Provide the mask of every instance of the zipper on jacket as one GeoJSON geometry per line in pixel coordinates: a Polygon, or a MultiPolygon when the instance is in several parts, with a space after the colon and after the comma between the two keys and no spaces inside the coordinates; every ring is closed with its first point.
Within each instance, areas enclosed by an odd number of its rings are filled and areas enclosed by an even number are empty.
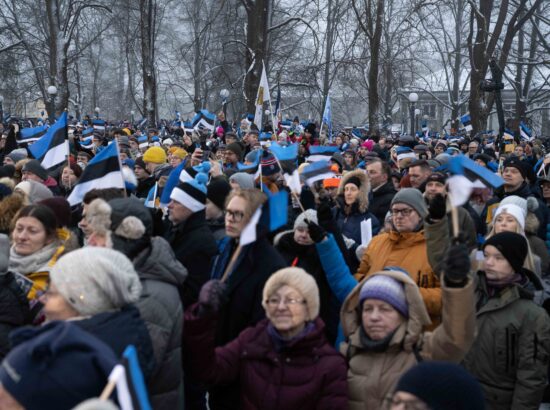
{"type": "Polygon", "coordinates": [[[506,348],[505,353],[506,351],[506,356],[505,358],[506,362],[505,371],[508,372],[509,370],[509,356],[510,350],[509,352],[510,345],[509,332],[509,328],[506,328],[506,338],[505,336],[506,342],[506,348]]]}

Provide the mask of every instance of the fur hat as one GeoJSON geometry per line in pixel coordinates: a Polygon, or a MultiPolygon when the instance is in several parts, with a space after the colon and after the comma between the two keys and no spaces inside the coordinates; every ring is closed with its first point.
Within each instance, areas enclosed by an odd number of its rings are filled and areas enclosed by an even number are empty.
{"type": "Polygon", "coordinates": [[[309,320],[313,320],[317,318],[319,314],[320,304],[319,291],[315,279],[303,269],[295,267],[287,267],[279,270],[272,274],[267,281],[263,289],[262,304],[267,313],[268,309],[267,302],[268,298],[280,288],[286,285],[293,288],[301,294],[305,300],[309,313],[309,320]]]}
{"type": "Polygon", "coordinates": [[[96,247],[85,247],[69,253],[60,258],[50,272],[50,279],[64,299],[82,316],[88,316],[119,309],[138,300],[142,289],[140,281],[132,263],[125,255],[112,249],[96,247]],[[74,275],[77,270],[79,275],[74,275]]]}

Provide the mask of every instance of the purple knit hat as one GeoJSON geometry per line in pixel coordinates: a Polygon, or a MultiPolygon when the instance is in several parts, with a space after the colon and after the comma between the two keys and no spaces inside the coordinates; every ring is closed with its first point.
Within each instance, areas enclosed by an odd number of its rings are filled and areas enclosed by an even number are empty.
{"type": "Polygon", "coordinates": [[[375,299],[383,301],[391,305],[406,318],[408,318],[408,305],[404,289],[403,284],[392,277],[381,274],[373,276],[364,283],[359,293],[360,306],[367,299],[375,299]]]}

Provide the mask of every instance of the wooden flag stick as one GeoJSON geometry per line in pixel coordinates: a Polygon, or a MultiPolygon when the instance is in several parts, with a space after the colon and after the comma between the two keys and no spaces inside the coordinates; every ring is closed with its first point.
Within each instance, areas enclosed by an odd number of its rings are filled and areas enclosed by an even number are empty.
{"type": "Polygon", "coordinates": [[[113,392],[113,391],[116,386],[116,381],[109,381],[107,385],[106,385],[99,398],[99,399],[103,401],[107,401],[113,392]]]}
{"type": "Polygon", "coordinates": [[[234,252],[228,265],[227,266],[221,279],[222,284],[226,281],[228,275],[231,271],[232,270],[237,259],[240,254],[242,249],[241,245],[238,245],[234,252]]]}
{"type": "MultiPolygon", "coordinates": [[[[289,187],[291,194],[297,202],[302,212],[305,212],[305,210],[299,198],[297,193],[295,192],[289,187]]],[[[283,168],[278,158],[272,153],[272,154],[276,161],[280,169],[284,176],[283,168]]],[[[285,183],[286,185],[286,180],[285,183]]]]}

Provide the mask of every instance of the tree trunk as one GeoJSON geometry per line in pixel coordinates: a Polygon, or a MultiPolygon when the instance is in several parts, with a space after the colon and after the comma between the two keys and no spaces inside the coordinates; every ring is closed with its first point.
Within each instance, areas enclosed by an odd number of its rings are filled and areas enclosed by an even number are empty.
{"type": "Polygon", "coordinates": [[[143,101],[143,112],[149,127],[156,127],[156,109],[157,103],[156,84],[156,75],[154,63],[155,61],[155,39],[156,35],[155,28],[156,4],[155,0],[140,0],[140,18],[141,48],[142,60],[143,90],[144,94],[143,101]]]}
{"type": "Polygon", "coordinates": [[[385,4],[385,0],[377,0],[374,33],[370,46],[371,57],[368,76],[369,85],[368,96],[369,112],[368,110],[369,129],[370,133],[376,133],[378,130],[378,123],[379,97],[378,92],[379,62],[384,13],[385,4]]]}
{"type": "Polygon", "coordinates": [[[464,13],[464,0],[457,0],[456,5],[455,41],[455,53],[453,69],[453,78],[451,110],[451,128],[457,130],[459,126],[460,104],[459,105],[460,95],[460,86],[462,59],[461,47],[462,41],[462,29],[464,13]]]}

